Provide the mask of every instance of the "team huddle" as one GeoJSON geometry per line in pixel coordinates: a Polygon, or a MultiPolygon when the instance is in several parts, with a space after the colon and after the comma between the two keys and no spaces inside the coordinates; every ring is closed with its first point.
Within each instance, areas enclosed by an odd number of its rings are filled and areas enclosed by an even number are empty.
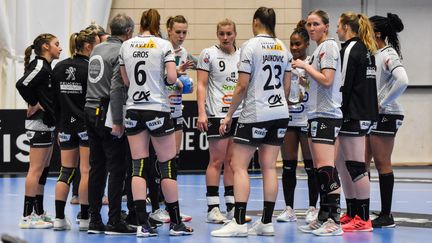
{"type": "Polygon", "coordinates": [[[206,173],[207,222],[224,225],[210,234],[215,237],[244,237],[250,235],[274,235],[273,214],[278,191],[276,161],[280,151],[283,159],[282,184],[286,207],[277,218],[278,223],[298,221],[293,207],[299,144],[307,177],[309,203],[305,223],[298,226],[299,231],[320,236],[337,236],[347,232],[371,232],[375,227],[395,227],[391,211],[394,178],[391,166],[391,157],[396,133],[403,120],[403,111],[397,100],[407,87],[408,78],[402,63],[397,33],[403,31],[403,23],[396,14],[369,17],[352,12],[342,13],[338,19],[337,32],[342,48],[329,35],[329,18],[326,12],[316,9],[298,23],[291,35],[289,48],[275,36],[276,14],[272,8],[260,7],[255,11],[252,24],[253,36],[240,47],[236,46],[236,25],[231,19],[224,19],[216,25],[216,33],[219,44],[204,49],[196,59],[182,45],[188,33],[188,21],[181,15],[171,17],[166,21],[167,37],[160,32],[160,14],[154,9],[143,11],[139,34],[133,38],[134,22],[128,15],[118,14],[110,22],[110,36],[99,26],[93,24],[70,37],[71,58],[58,62],[52,70],[51,62],[58,58],[62,50],[57,38],[51,34],[40,34],[26,50],[24,77],[18,80],[16,87],[29,106],[25,125],[30,144],[30,165],[26,180],[23,217],[18,225],[22,228],[52,228],[56,230],[71,230],[71,224],[65,215],[65,207],[70,185],[78,172],[82,175],[79,184],[79,230],[97,234],[134,234],[138,237],[158,236],[157,227],[169,222],[171,236],[192,235],[194,230],[185,224],[193,218],[180,212],[177,179],[183,125],[182,94],[193,92],[193,81],[185,72],[192,69],[197,71],[198,130],[207,134],[210,158],[206,173]],[[263,209],[261,218],[248,227],[251,218],[246,213],[250,189],[248,166],[257,148],[263,180],[263,209]],[[46,214],[43,205],[43,194],[54,142],[59,144],[61,151],[61,168],[55,191],[55,219],[46,214]],[[381,197],[381,212],[374,220],[369,217],[370,191],[369,165],[372,158],[378,171],[381,197]],[[109,206],[108,222],[104,224],[100,213],[107,178],[109,206]],[[221,211],[219,189],[222,168],[226,212],[221,211]],[[127,195],[128,215],[122,215],[121,204],[123,194],[127,195]],[[343,187],[347,209],[341,216],[340,195],[343,187]],[[318,45],[311,56],[307,56],[307,49],[311,40],[318,45]],[[146,208],[149,200],[152,208],[150,213],[146,208]],[[159,202],[165,203],[165,209],[160,208],[159,202]],[[36,57],[30,62],[32,50],[36,57]]]}

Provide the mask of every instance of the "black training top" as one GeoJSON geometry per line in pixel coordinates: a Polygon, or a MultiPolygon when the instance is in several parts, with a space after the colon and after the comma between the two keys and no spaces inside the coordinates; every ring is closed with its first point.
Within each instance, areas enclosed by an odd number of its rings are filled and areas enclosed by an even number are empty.
{"type": "Polygon", "coordinates": [[[52,73],[52,69],[50,63],[44,58],[36,55],[36,58],[30,62],[28,68],[23,77],[18,80],[16,84],[17,89],[25,101],[29,104],[33,106],[39,102],[45,111],[40,110],[30,117],[26,118],[29,120],[35,120],[42,119],[44,124],[50,127],[55,125],[54,113],[53,100],[54,96],[51,79],[52,73]]]}
{"type": "Polygon", "coordinates": [[[56,98],[56,115],[58,127],[71,126],[76,128],[84,126],[85,122],[85,114],[84,112],[85,98],[87,87],[88,63],[89,58],[86,56],[77,54],[72,58],[66,59],[58,63],[53,70],[53,84],[55,88],[56,98]]]}
{"type": "Polygon", "coordinates": [[[376,69],[374,56],[369,52],[364,44],[359,38],[355,37],[342,44],[341,54],[342,74],[343,76],[345,52],[350,44],[350,43],[354,43],[348,54],[348,60],[346,63],[346,68],[345,77],[341,77],[344,81],[341,88],[342,96],[342,110],[344,119],[363,120],[370,120],[374,121],[378,119],[378,105],[377,98],[376,77],[375,73],[376,69]]]}

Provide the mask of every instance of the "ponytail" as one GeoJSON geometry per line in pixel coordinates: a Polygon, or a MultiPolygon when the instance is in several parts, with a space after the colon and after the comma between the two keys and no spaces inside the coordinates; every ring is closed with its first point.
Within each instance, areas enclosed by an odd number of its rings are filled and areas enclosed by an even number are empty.
{"type": "Polygon", "coordinates": [[[307,21],[303,19],[298,22],[291,35],[292,36],[296,34],[300,35],[306,43],[308,43],[310,39],[310,38],[307,31],[305,26],[306,26],[307,21]]]}
{"type": "Polygon", "coordinates": [[[76,41],[78,34],[79,33],[75,33],[71,34],[69,41],[69,51],[71,56],[74,56],[76,53],[77,52],[76,47],[76,41]]]}
{"type": "Polygon", "coordinates": [[[273,8],[259,7],[254,14],[253,19],[258,19],[265,28],[269,33],[271,37],[276,38],[275,28],[276,22],[276,16],[275,12],[273,8]]]}
{"type": "Polygon", "coordinates": [[[153,35],[160,37],[160,15],[156,9],[150,9],[148,10],[143,12],[140,23],[141,28],[148,31],[153,35]]]}
{"type": "Polygon", "coordinates": [[[373,23],[374,31],[380,33],[380,39],[384,41],[387,39],[388,43],[393,47],[402,59],[400,44],[398,37],[398,33],[404,29],[404,25],[398,15],[390,13],[388,12],[387,17],[379,16],[374,16],[368,19],[373,23]]]}
{"type": "Polygon", "coordinates": [[[24,65],[24,72],[27,72],[28,70],[28,66],[30,62],[30,58],[32,53],[33,47],[33,45],[28,46],[25,50],[24,65]]]}
{"type": "Polygon", "coordinates": [[[366,15],[362,14],[359,14],[358,16],[359,22],[358,20],[359,26],[359,37],[369,51],[373,54],[377,51],[377,45],[376,41],[374,37],[374,34],[372,26],[366,15]]]}

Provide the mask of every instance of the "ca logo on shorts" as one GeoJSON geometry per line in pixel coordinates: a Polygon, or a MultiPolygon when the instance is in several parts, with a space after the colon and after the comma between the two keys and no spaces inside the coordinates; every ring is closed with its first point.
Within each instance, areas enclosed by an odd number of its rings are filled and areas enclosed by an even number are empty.
{"type": "Polygon", "coordinates": [[[70,141],[71,135],[72,134],[67,134],[63,132],[60,132],[58,135],[58,137],[60,141],[61,142],[65,142],[70,141]]]}
{"type": "Polygon", "coordinates": [[[264,128],[260,128],[252,127],[252,137],[256,139],[260,139],[265,137],[267,132],[268,131],[264,128]]]}
{"type": "Polygon", "coordinates": [[[279,130],[278,128],[277,137],[280,138],[284,138],[285,134],[286,134],[286,130],[288,129],[285,128],[280,128],[279,130]]]}
{"type": "Polygon", "coordinates": [[[129,119],[131,118],[126,118],[125,121],[125,127],[128,128],[132,128],[136,127],[137,123],[137,121],[135,120],[129,119]]]}
{"type": "Polygon", "coordinates": [[[396,129],[397,129],[401,128],[399,127],[402,126],[403,121],[399,119],[396,119],[395,124],[396,122],[396,129]]]}
{"type": "Polygon", "coordinates": [[[153,120],[147,121],[146,124],[149,129],[153,131],[154,130],[155,130],[163,126],[165,117],[159,118],[157,117],[153,120]]]}
{"type": "Polygon", "coordinates": [[[316,137],[318,126],[318,122],[316,121],[312,121],[310,125],[311,127],[310,126],[311,135],[312,137],[316,137]]]}

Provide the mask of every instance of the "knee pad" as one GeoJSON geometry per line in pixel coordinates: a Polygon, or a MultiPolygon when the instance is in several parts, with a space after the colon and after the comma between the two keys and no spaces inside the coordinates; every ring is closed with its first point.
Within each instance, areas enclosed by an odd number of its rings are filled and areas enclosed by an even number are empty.
{"type": "Polygon", "coordinates": [[[315,172],[313,165],[313,160],[305,160],[303,161],[304,163],[304,168],[306,172],[308,177],[314,176],[315,172]]]}
{"type": "Polygon", "coordinates": [[[173,158],[169,160],[164,162],[159,162],[158,165],[159,170],[161,179],[161,181],[164,179],[169,179],[176,180],[177,178],[177,169],[178,171],[176,160],[177,159],[173,158]]]}
{"type": "Polygon", "coordinates": [[[76,168],[71,168],[63,167],[62,165],[60,172],[60,176],[59,174],[58,181],[60,181],[65,183],[69,186],[73,180],[76,175],[76,168]]]}
{"type": "Polygon", "coordinates": [[[48,175],[49,171],[49,167],[45,167],[42,173],[38,183],[40,185],[45,185],[46,183],[46,182],[48,175]]]}
{"type": "Polygon", "coordinates": [[[132,162],[132,177],[136,176],[145,179],[147,182],[148,176],[148,172],[149,168],[151,168],[149,164],[150,162],[148,158],[143,158],[139,159],[133,159],[132,162]]]}
{"type": "Polygon", "coordinates": [[[325,166],[318,169],[318,174],[320,185],[320,189],[327,194],[340,188],[340,182],[339,178],[338,173],[335,167],[327,166],[325,166]]]}
{"type": "Polygon", "coordinates": [[[296,174],[297,162],[297,160],[283,160],[283,172],[282,170],[283,176],[291,176],[296,174]]]}
{"type": "Polygon", "coordinates": [[[359,180],[368,175],[366,168],[366,166],[364,162],[352,161],[346,161],[346,166],[349,173],[351,177],[353,182],[355,182],[359,180]]]}

